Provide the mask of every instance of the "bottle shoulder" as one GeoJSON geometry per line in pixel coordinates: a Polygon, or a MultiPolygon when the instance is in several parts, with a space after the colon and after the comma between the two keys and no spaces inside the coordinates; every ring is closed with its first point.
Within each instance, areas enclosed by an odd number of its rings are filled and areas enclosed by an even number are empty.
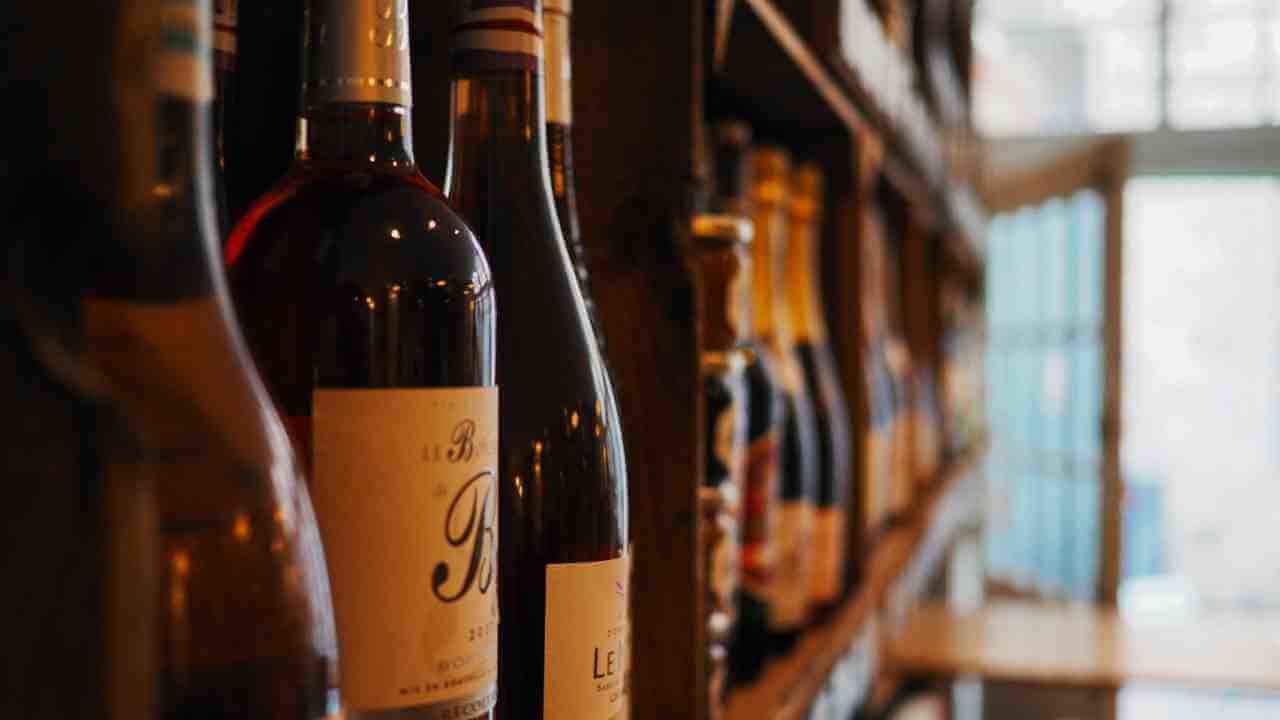
{"type": "Polygon", "coordinates": [[[384,273],[399,271],[407,275],[445,271],[475,274],[488,285],[489,266],[469,224],[451,207],[440,192],[415,169],[382,170],[323,168],[298,164],[250,207],[230,234],[225,255],[229,270],[235,275],[238,266],[268,263],[286,257],[296,260],[309,257],[310,262],[290,262],[298,270],[319,264],[338,263],[349,273],[361,266],[384,273]]]}

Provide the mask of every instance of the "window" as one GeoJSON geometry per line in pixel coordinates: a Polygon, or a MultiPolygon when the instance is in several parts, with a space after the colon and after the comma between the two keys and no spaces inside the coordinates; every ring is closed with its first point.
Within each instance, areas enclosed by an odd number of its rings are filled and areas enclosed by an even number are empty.
{"type": "Polygon", "coordinates": [[[1021,2],[981,1],[974,42],[977,50],[975,120],[983,134],[1003,136],[1151,130],[1160,127],[1188,129],[1269,125],[1280,121],[1280,4],[1270,0],[1028,0],[1021,2]]]}

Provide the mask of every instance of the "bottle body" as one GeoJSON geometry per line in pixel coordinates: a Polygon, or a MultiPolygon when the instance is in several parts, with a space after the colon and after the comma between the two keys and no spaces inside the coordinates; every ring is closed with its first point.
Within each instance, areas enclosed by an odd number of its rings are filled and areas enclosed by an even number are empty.
{"type": "Polygon", "coordinates": [[[747,391],[747,368],[751,354],[744,348],[750,325],[749,302],[749,246],[752,232],[749,220],[737,216],[702,214],[695,217],[689,261],[696,277],[701,344],[699,362],[702,377],[704,476],[697,495],[701,518],[699,545],[703,561],[705,588],[703,595],[707,697],[705,717],[714,719],[722,716],[724,694],[729,681],[729,646],[734,634],[742,543],[739,524],[746,481],[750,403],[747,391]]]}
{"type": "Polygon", "coordinates": [[[93,275],[80,310],[86,361],[102,379],[100,389],[117,419],[102,438],[101,471],[105,558],[103,594],[108,693],[103,703],[112,717],[325,717],[337,711],[335,645],[326,571],[311,506],[281,425],[245,352],[219,263],[210,133],[213,74],[208,35],[212,27],[208,2],[177,9],[138,0],[121,9],[115,59],[129,67],[116,90],[119,152],[111,230],[89,263],[93,275]]]}
{"type": "Polygon", "coordinates": [[[816,608],[827,608],[839,600],[845,585],[844,572],[846,565],[848,498],[851,480],[849,420],[845,395],[839,381],[829,341],[821,292],[819,231],[822,206],[822,174],[815,166],[803,165],[792,175],[791,186],[789,244],[786,263],[787,291],[799,363],[813,400],[819,467],[812,548],[813,562],[810,596],[816,608]]]}
{"type": "Polygon", "coordinates": [[[287,175],[246,211],[227,245],[227,265],[233,294],[245,317],[246,336],[275,400],[287,415],[294,444],[310,464],[312,489],[332,580],[345,712],[348,718],[489,718],[497,696],[497,394],[494,359],[496,310],[488,266],[471,230],[418,171],[412,156],[406,2],[316,0],[309,7],[304,88],[294,161],[287,175]],[[386,33],[389,42],[368,45],[367,21],[386,33]],[[333,82],[333,78],[388,77],[375,85],[333,82]]]}
{"type": "Polygon", "coordinates": [[[548,170],[542,84],[541,3],[477,1],[454,32],[450,176],[447,196],[472,223],[491,266],[500,312],[497,327],[497,379],[503,390],[499,424],[500,520],[504,539],[499,552],[501,613],[498,717],[607,718],[627,711],[626,648],[630,594],[626,464],[611,386],[555,214],[548,170]],[[504,23],[486,23],[496,13],[504,23]]]}
{"type": "Polygon", "coordinates": [[[811,548],[820,467],[812,396],[805,379],[795,341],[786,290],[785,268],[788,240],[787,186],[790,174],[790,160],[785,152],[777,148],[757,148],[753,153],[752,214],[756,231],[754,260],[755,278],[753,287],[757,337],[776,362],[785,396],[786,422],[783,446],[776,543],[776,565],[770,607],[770,620],[776,652],[787,653],[808,621],[810,608],[809,593],[813,563],[811,548]]]}
{"type": "Polygon", "coordinates": [[[760,352],[759,344],[747,343],[752,358],[746,369],[748,407],[747,432],[747,450],[741,520],[740,583],[736,599],[737,613],[736,624],[730,648],[730,686],[747,686],[758,678],[770,653],[770,601],[776,573],[777,557],[775,538],[777,531],[782,464],[781,447],[785,436],[787,409],[785,393],[772,355],[760,352]]]}

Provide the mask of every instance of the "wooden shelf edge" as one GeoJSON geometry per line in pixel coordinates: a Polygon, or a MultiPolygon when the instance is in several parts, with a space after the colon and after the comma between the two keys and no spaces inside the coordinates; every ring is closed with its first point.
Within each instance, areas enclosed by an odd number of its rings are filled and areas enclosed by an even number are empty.
{"type": "MultiPolygon", "coordinates": [[[[816,94],[852,136],[871,134],[882,140],[888,152],[884,165],[885,176],[893,187],[913,204],[930,226],[942,223],[960,232],[972,248],[974,256],[981,256],[982,235],[985,230],[986,214],[972,188],[943,171],[934,171],[935,178],[923,167],[930,164],[914,157],[903,134],[888,125],[887,115],[872,96],[864,90],[858,68],[849,68],[836,73],[818,56],[772,0],[741,0],[808,82],[816,94]]],[[[946,146],[939,137],[939,147],[946,146]]]]}
{"type": "MultiPolygon", "coordinates": [[[[909,521],[887,531],[870,555],[859,587],[826,621],[808,630],[789,655],[772,661],[759,681],[750,687],[736,689],[729,694],[725,716],[729,720],[789,720],[802,717],[805,710],[823,688],[836,664],[849,650],[869,622],[878,617],[888,594],[896,589],[904,573],[920,560],[932,528],[949,508],[964,507],[963,496],[981,491],[981,484],[971,481],[985,451],[985,444],[981,444],[968,454],[954,461],[939,473],[939,480],[923,499],[909,521]]],[[[955,522],[953,531],[967,523],[955,522]]],[[[949,544],[949,539],[942,539],[939,544],[949,544]]]]}

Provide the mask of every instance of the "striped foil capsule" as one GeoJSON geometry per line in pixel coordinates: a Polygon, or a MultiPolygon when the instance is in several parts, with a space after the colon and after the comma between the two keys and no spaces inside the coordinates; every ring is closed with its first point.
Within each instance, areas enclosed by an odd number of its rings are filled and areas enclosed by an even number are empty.
{"type": "Polygon", "coordinates": [[[493,71],[520,71],[541,74],[543,62],[542,13],[540,0],[465,0],[464,5],[466,9],[459,24],[454,28],[451,61],[454,73],[467,73],[493,71]]]}

